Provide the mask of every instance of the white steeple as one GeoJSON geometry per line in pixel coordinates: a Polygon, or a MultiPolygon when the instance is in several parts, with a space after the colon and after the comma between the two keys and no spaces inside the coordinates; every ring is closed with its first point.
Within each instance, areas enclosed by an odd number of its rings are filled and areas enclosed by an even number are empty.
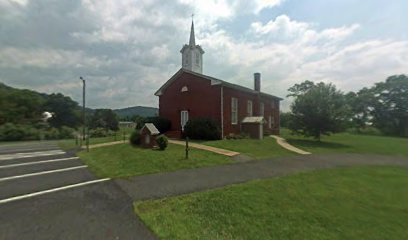
{"type": "Polygon", "coordinates": [[[202,62],[203,62],[202,56],[204,52],[201,46],[195,44],[194,22],[192,21],[190,34],[189,45],[185,44],[181,50],[180,51],[182,55],[182,68],[199,73],[202,73],[203,66],[202,62]]]}

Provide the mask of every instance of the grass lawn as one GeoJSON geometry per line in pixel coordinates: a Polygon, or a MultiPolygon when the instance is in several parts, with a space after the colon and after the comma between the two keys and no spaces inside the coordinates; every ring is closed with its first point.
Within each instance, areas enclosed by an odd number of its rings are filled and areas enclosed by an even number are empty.
{"type": "Polygon", "coordinates": [[[362,167],[322,170],[266,180],[259,180],[209,191],[190,194],[178,197],[134,203],[135,211],[148,226],[162,239],[303,239],[408,239],[408,189],[408,168],[383,167],[362,167]]]}
{"type": "Polygon", "coordinates": [[[231,159],[222,155],[195,149],[190,149],[189,155],[189,159],[185,159],[185,154],[184,147],[179,145],[169,144],[168,148],[164,151],[133,147],[129,144],[120,144],[107,147],[92,149],[88,152],[82,152],[78,153],[79,157],[83,160],[96,175],[100,177],[126,177],[160,172],[173,171],[178,169],[193,168],[216,165],[232,163],[231,159]]]}
{"type": "MultiPolygon", "coordinates": [[[[110,142],[123,140],[123,136],[122,138],[118,136],[116,138],[113,136],[107,136],[109,137],[90,138],[89,143],[90,145],[95,144],[110,142]]],[[[63,140],[58,140],[58,146],[64,150],[68,150],[73,149],[78,147],[80,147],[76,145],[76,140],[74,139],[65,139],[63,140]]],[[[125,140],[128,141],[128,138],[125,140]]]]}
{"type": "Polygon", "coordinates": [[[301,136],[291,135],[288,129],[282,129],[281,134],[289,143],[304,150],[314,153],[363,153],[378,154],[393,155],[408,156],[408,138],[391,137],[383,136],[364,135],[345,133],[340,133],[329,136],[323,136],[322,141],[318,142],[311,138],[306,138],[301,136]]]}
{"type": "Polygon", "coordinates": [[[201,142],[199,143],[206,145],[235,151],[258,159],[274,157],[291,155],[296,154],[289,151],[279,146],[276,142],[276,140],[270,137],[266,137],[262,140],[248,139],[242,139],[230,140],[226,139],[222,140],[201,142]]]}

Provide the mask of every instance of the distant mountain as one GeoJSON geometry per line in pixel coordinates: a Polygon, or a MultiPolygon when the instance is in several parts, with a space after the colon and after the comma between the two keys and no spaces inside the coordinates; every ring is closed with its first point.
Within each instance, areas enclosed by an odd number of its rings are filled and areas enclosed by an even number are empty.
{"type": "Polygon", "coordinates": [[[113,111],[117,114],[119,118],[132,117],[130,116],[138,115],[144,117],[157,116],[158,114],[158,108],[148,107],[140,106],[136,106],[134,107],[130,107],[119,109],[114,109],[113,111]]]}

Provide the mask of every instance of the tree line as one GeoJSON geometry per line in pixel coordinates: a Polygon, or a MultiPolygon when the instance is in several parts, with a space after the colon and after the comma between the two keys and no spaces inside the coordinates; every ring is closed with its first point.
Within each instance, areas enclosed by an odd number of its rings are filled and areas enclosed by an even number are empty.
{"type": "MultiPolygon", "coordinates": [[[[10,141],[21,140],[53,139],[72,138],[77,129],[83,126],[82,113],[82,107],[75,101],[70,98],[60,93],[46,94],[40,93],[30,90],[13,88],[1,83],[0,84],[0,140],[10,141]],[[52,116],[45,121],[44,112],[49,112],[52,116]]],[[[99,136],[107,135],[109,131],[117,131],[119,128],[117,115],[110,109],[86,109],[86,124],[91,130],[90,132],[99,136]]]]}
{"type": "Polygon", "coordinates": [[[348,128],[352,128],[359,132],[363,132],[369,128],[373,128],[378,129],[383,135],[391,135],[404,137],[408,137],[408,76],[404,75],[395,75],[389,77],[383,82],[376,83],[371,87],[366,87],[356,92],[352,92],[344,93],[336,88],[335,84],[319,82],[318,84],[307,80],[288,89],[289,92],[288,97],[293,97],[294,100],[290,107],[291,112],[281,114],[281,126],[288,127],[291,131],[295,133],[313,137],[319,141],[321,136],[343,131],[348,128]]]}

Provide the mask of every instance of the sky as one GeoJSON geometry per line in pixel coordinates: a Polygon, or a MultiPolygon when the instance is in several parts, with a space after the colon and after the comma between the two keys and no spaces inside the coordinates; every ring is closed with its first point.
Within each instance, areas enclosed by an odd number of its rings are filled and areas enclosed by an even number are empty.
{"type": "MultiPolygon", "coordinates": [[[[408,1],[404,0],[234,0],[178,0],[170,1],[160,0],[0,0],[0,81],[13,87],[33,89],[45,93],[62,92],[80,103],[82,98],[82,84],[79,77],[85,77],[87,84],[87,106],[94,108],[120,108],[132,106],[158,106],[158,97],[154,96],[155,91],[181,68],[180,48],[188,42],[192,13],[194,18],[196,41],[205,51],[203,58],[203,74],[252,88],[254,71],[262,73],[262,91],[285,99],[288,88],[305,80],[332,83],[345,92],[358,90],[384,80],[389,76],[399,74],[408,74],[408,1]]],[[[284,111],[289,109],[290,100],[284,100],[281,107],[284,111]]]]}

